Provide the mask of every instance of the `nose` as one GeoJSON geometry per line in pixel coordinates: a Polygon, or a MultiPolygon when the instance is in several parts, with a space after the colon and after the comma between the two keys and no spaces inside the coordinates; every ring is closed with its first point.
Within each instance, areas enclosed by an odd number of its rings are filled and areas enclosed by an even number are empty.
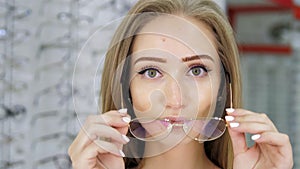
{"type": "Polygon", "coordinates": [[[179,84],[177,80],[173,78],[169,77],[165,86],[166,108],[177,109],[183,108],[182,107],[182,92],[179,84]]]}

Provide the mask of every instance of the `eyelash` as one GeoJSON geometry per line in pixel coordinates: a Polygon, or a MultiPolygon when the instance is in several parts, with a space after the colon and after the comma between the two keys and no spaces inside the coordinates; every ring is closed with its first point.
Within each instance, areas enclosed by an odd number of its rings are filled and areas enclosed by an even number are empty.
{"type": "Polygon", "coordinates": [[[161,74],[161,72],[159,68],[155,66],[149,65],[150,66],[145,66],[141,68],[141,70],[137,73],[141,75],[145,73],[146,71],[151,70],[155,70],[159,73],[161,74]]]}
{"type": "MultiPolygon", "coordinates": [[[[162,71],[157,67],[153,65],[150,65],[142,67],[140,71],[138,71],[138,74],[142,75],[146,73],[146,71],[151,70],[156,70],[160,75],[162,71]]],[[[190,67],[188,72],[195,68],[199,68],[198,67],[202,69],[207,73],[211,71],[208,67],[202,64],[196,64],[189,66],[190,67]]]]}
{"type": "Polygon", "coordinates": [[[194,68],[199,68],[197,67],[201,68],[206,72],[210,72],[211,70],[206,66],[202,64],[194,64],[196,65],[192,65],[191,64],[190,69],[189,71],[193,69],[194,68]]]}

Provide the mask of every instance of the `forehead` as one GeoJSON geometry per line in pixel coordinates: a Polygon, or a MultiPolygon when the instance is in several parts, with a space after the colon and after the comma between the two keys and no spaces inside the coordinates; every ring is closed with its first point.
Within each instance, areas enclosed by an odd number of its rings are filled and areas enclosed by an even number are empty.
{"type": "Polygon", "coordinates": [[[162,15],[164,16],[159,16],[145,25],[136,35],[132,49],[134,53],[147,50],[159,50],[170,53],[175,56],[180,57],[196,55],[208,55],[212,57],[216,60],[220,59],[219,58],[216,48],[216,42],[214,35],[210,29],[207,25],[193,18],[185,18],[177,16],[171,15],[162,15]]]}

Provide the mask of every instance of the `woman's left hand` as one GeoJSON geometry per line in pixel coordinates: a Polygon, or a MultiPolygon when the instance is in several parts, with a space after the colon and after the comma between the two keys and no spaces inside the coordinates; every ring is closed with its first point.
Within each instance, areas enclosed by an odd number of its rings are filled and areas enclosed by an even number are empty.
{"type": "Polygon", "coordinates": [[[227,109],[227,114],[226,120],[229,125],[229,132],[232,140],[234,155],[234,160],[233,169],[241,169],[239,168],[247,169],[291,169],[293,166],[293,160],[292,149],[290,141],[288,135],[278,132],[278,131],[272,122],[267,116],[266,114],[261,114],[242,109],[235,109],[233,112],[227,109]],[[245,136],[245,133],[253,134],[251,138],[255,143],[251,148],[247,147],[245,136]]]}

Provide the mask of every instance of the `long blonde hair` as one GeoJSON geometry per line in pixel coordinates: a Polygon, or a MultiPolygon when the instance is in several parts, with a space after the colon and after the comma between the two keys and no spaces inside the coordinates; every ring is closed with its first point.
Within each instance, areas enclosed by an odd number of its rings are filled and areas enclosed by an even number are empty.
{"type": "MultiPolygon", "coordinates": [[[[215,34],[219,56],[227,72],[229,73],[232,84],[232,91],[233,107],[241,107],[241,83],[239,63],[239,57],[237,47],[232,29],[226,17],[221,9],[212,0],[139,0],[132,8],[129,12],[128,16],[149,12],[154,14],[153,18],[162,13],[192,17],[208,25],[213,33],[215,34]]],[[[110,47],[107,53],[103,72],[100,97],[102,101],[102,113],[117,108],[113,101],[112,94],[113,77],[119,64],[129,55],[134,38],[134,36],[129,36],[136,34],[149,20],[150,18],[126,17],[118,28],[111,42],[110,47]]],[[[207,156],[213,163],[222,168],[232,168],[233,162],[233,151],[230,137],[228,132],[226,131],[224,135],[216,140],[204,143],[205,150],[207,156]]],[[[126,167],[130,165],[138,165],[140,159],[125,159],[126,167]]],[[[230,106],[230,100],[228,95],[226,103],[226,107],[230,106]]],[[[223,119],[226,113],[224,109],[223,114],[223,119]]]]}

